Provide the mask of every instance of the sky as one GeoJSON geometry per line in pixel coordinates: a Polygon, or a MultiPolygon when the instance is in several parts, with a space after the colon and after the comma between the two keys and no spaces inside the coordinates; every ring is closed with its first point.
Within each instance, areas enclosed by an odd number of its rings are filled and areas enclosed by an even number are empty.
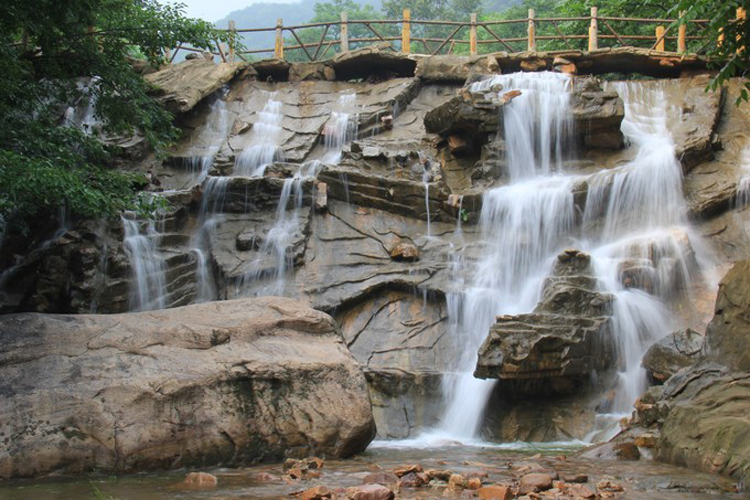
{"type": "MultiPolygon", "coordinates": [[[[190,17],[200,18],[209,21],[216,21],[223,18],[231,12],[241,9],[254,3],[258,3],[264,0],[169,0],[169,3],[182,3],[186,5],[186,14],[190,17]]],[[[272,1],[275,3],[292,3],[296,0],[265,0],[266,1],[272,1]]]]}

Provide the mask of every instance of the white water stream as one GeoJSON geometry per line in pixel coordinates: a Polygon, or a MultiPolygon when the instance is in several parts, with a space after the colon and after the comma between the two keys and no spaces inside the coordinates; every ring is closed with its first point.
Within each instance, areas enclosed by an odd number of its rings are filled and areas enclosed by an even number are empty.
{"type": "Polygon", "coordinates": [[[626,104],[626,117],[622,126],[623,133],[637,151],[636,159],[626,165],[591,176],[584,224],[593,228],[583,235],[577,225],[572,188],[586,177],[563,174],[563,159],[574,155],[569,104],[570,78],[566,75],[548,73],[526,73],[498,76],[474,85],[485,90],[501,83],[503,91],[519,89],[523,93],[504,107],[504,140],[509,184],[485,193],[480,221],[481,238],[486,248],[465,291],[447,296],[451,333],[460,351],[452,372],[443,377],[446,408],[439,429],[425,432],[420,440],[448,439],[469,442],[481,439],[483,412],[494,383],[473,378],[479,347],[497,315],[529,312],[537,305],[542,283],[558,253],[569,246],[590,252],[601,291],[615,295],[612,321],[619,362],[615,397],[609,406],[610,415],[589,439],[608,438],[620,416],[630,412],[634,400],[646,388],[645,373],[639,363],[646,348],[660,336],[670,332],[673,322],[668,306],[669,300],[689,289],[689,284],[700,278],[700,270],[709,257],[685,220],[686,208],[682,193],[682,169],[674,154],[674,145],[666,124],[679,111],[667,109],[662,87],[620,83],[614,86],[626,104]],[[624,265],[635,261],[652,283],[649,292],[624,286],[621,274],[624,265]]]}

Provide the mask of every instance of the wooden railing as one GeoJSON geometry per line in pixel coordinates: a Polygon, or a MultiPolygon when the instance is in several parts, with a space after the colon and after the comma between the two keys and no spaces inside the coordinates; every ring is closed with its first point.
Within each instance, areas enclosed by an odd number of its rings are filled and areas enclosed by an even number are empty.
{"type": "MultiPolygon", "coordinates": [[[[534,9],[530,9],[526,19],[477,21],[477,14],[471,14],[467,21],[412,20],[408,9],[403,11],[403,18],[395,20],[349,20],[346,12],[342,12],[340,21],[284,26],[282,19],[278,19],[275,27],[237,29],[234,22],[230,20],[228,30],[240,36],[245,33],[275,32],[275,47],[236,50],[233,44],[216,43],[216,49],[211,53],[225,62],[258,54],[267,54],[282,59],[292,51],[303,54],[305,60],[320,61],[336,52],[347,52],[353,47],[360,47],[375,43],[391,42],[391,49],[406,53],[436,54],[453,53],[475,54],[502,51],[514,52],[544,50],[595,50],[607,47],[641,47],[659,51],[670,51],[678,53],[702,53],[713,41],[697,33],[707,26],[708,20],[654,19],[601,16],[596,7],[592,7],[589,16],[562,18],[537,18],[534,9]],[[356,27],[366,36],[350,37],[351,30],[356,27]],[[315,35],[314,41],[304,41],[303,31],[315,35]],[[653,35],[643,28],[649,25],[653,27],[653,35]]],[[[168,60],[173,61],[180,50],[198,52],[203,51],[179,45],[175,50],[166,51],[168,60]]],[[[737,11],[737,19],[744,19],[745,11],[741,7],[737,11]]]]}

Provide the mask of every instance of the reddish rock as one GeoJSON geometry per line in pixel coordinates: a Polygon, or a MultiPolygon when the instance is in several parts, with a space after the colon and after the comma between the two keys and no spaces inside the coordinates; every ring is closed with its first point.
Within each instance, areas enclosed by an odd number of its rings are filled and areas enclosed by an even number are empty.
{"type": "Polygon", "coordinates": [[[515,98],[521,95],[523,93],[519,90],[514,90],[506,92],[501,96],[501,97],[503,104],[507,104],[513,100],[515,98]]]}
{"type": "Polygon", "coordinates": [[[520,64],[522,71],[532,72],[546,70],[547,68],[547,62],[545,59],[537,58],[531,58],[522,60],[520,64]]]}
{"type": "Polygon", "coordinates": [[[467,480],[467,484],[466,488],[470,490],[478,490],[482,487],[482,483],[481,479],[475,477],[467,480]]]}
{"type": "Polygon", "coordinates": [[[423,466],[416,464],[411,465],[406,465],[394,468],[393,472],[396,476],[400,478],[410,473],[423,472],[423,466]]]}
{"type": "Polygon", "coordinates": [[[614,446],[614,452],[618,459],[623,460],[640,460],[640,452],[637,446],[634,442],[622,442],[624,443],[619,443],[614,446]]]}
{"type": "Polygon", "coordinates": [[[449,479],[449,487],[455,489],[463,489],[468,487],[468,481],[462,475],[458,474],[452,474],[449,479]]]}
{"type": "Polygon", "coordinates": [[[519,493],[522,495],[543,491],[551,489],[554,478],[552,475],[541,473],[531,473],[524,476],[520,479],[519,493]]]}
{"type": "Polygon", "coordinates": [[[392,500],[395,496],[393,491],[383,485],[377,484],[369,484],[347,489],[347,497],[351,500],[392,500]]]}
{"type": "Polygon", "coordinates": [[[205,487],[215,487],[218,483],[218,479],[213,475],[208,473],[200,472],[191,472],[185,477],[184,483],[192,486],[205,487]]]}
{"type": "Polygon", "coordinates": [[[488,486],[484,486],[478,490],[478,498],[481,500],[508,500],[512,499],[514,495],[510,486],[502,485],[492,485],[488,486]]]}
{"type": "Polygon", "coordinates": [[[411,472],[401,477],[401,479],[398,483],[399,487],[412,488],[417,488],[429,483],[430,480],[427,475],[421,472],[411,472]]]}
{"type": "Polygon", "coordinates": [[[306,490],[300,495],[300,500],[321,500],[328,499],[332,498],[332,492],[325,486],[320,485],[306,490]]]}
{"type": "Polygon", "coordinates": [[[622,492],[624,488],[620,485],[607,479],[603,479],[598,482],[596,486],[597,490],[601,491],[610,492],[622,492]]]}
{"type": "Polygon", "coordinates": [[[568,493],[575,498],[579,498],[590,499],[597,497],[597,493],[593,489],[588,486],[584,484],[569,484],[568,487],[568,493]]]}
{"type": "Polygon", "coordinates": [[[486,478],[490,475],[485,471],[473,471],[466,474],[465,475],[466,479],[471,479],[475,478],[482,479],[486,478]]]}

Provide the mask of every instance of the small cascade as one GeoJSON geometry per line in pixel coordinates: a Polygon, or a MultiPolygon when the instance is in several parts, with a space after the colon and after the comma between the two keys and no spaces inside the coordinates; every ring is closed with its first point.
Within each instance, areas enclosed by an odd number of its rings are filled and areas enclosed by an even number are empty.
{"type": "Polygon", "coordinates": [[[349,91],[339,93],[339,96],[329,119],[324,128],[324,144],[326,152],[322,159],[323,163],[336,164],[340,161],[342,150],[345,144],[357,137],[358,129],[358,116],[356,113],[356,93],[349,91]]]}
{"type": "Polygon", "coordinates": [[[226,106],[225,97],[226,92],[222,91],[213,98],[205,125],[196,138],[196,143],[190,148],[200,154],[190,157],[187,161],[189,170],[196,176],[196,182],[201,183],[205,180],[213,163],[215,156],[219,151],[228,134],[229,122],[229,113],[226,106]]]}
{"type": "Polygon", "coordinates": [[[270,92],[266,103],[253,127],[251,142],[235,160],[234,176],[259,177],[263,176],[265,169],[270,163],[283,159],[283,152],[280,146],[282,138],[283,104],[277,97],[277,92],[270,92]]]}
{"type": "Polygon", "coordinates": [[[506,75],[500,75],[472,84],[473,90],[489,90],[499,86],[499,94],[516,89],[522,93],[502,108],[503,118],[503,138],[505,145],[509,178],[512,182],[562,170],[562,159],[574,151],[572,137],[573,126],[569,105],[571,78],[564,73],[541,72],[537,73],[514,73],[506,75]]]}
{"type": "Polygon", "coordinates": [[[736,194],[734,202],[735,206],[739,208],[750,204],[750,144],[743,149],[741,156],[741,170],[740,174],[741,176],[738,182],[736,194]]]}
{"type": "Polygon", "coordinates": [[[430,170],[425,169],[423,176],[423,181],[425,192],[425,204],[427,227],[427,238],[431,237],[431,220],[429,198],[429,184],[431,177],[430,170]]]}
{"type": "Polygon", "coordinates": [[[146,222],[142,231],[142,223],[134,219],[122,217],[122,221],[124,229],[124,247],[132,269],[134,286],[131,286],[130,310],[135,311],[141,311],[162,309],[166,307],[166,262],[158,250],[160,235],[153,220],[146,222]]]}
{"type": "Polygon", "coordinates": [[[87,135],[93,135],[99,133],[102,123],[96,115],[96,98],[92,91],[92,86],[96,85],[99,79],[95,77],[87,82],[83,81],[79,81],[77,87],[81,95],[77,102],[65,110],[64,119],[67,124],[80,129],[87,135]]]}
{"type": "Polygon", "coordinates": [[[260,256],[253,264],[253,271],[244,276],[240,288],[255,295],[272,295],[283,296],[285,292],[288,273],[293,267],[293,255],[290,250],[300,229],[300,218],[303,202],[304,194],[303,190],[305,182],[316,177],[323,164],[318,161],[311,161],[300,166],[292,178],[285,178],[277,209],[275,222],[264,238],[259,252],[260,256]],[[273,261],[273,266],[264,265],[264,261],[270,255],[273,261]],[[252,286],[262,281],[267,283],[259,288],[252,286]]]}

